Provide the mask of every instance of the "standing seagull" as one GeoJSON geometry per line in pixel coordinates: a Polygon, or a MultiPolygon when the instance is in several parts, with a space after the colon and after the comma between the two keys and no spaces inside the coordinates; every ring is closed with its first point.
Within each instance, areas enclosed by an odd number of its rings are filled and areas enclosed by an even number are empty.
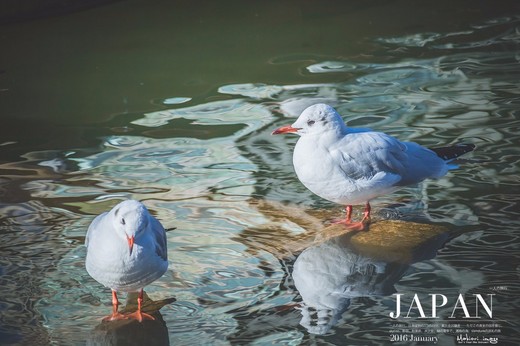
{"type": "Polygon", "coordinates": [[[293,133],[300,135],[293,154],[293,165],[299,180],[313,193],[323,198],[336,203],[346,205],[346,218],[340,222],[354,229],[365,229],[365,224],[370,221],[370,200],[379,196],[390,193],[404,186],[417,183],[427,178],[439,178],[446,174],[449,169],[457,167],[448,163],[463,154],[471,151],[476,147],[472,144],[462,144],[446,147],[429,149],[412,142],[402,142],[389,135],[364,128],[350,128],[346,126],[341,117],[332,107],[325,104],[315,104],[305,109],[294,124],[277,128],[272,134],[293,133]],[[363,220],[357,223],[351,221],[352,205],[366,203],[363,220]]]}
{"type": "Polygon", "coordinates": [[[110,211],[97,216],[88,228],[85,243],[87,247],[86,270],[95,280],[112,290],[113,313],[102,320],[105,321],[133,318],[140,322],[144,319],[155,319],[151,315],[141,312],[141,307],[143,299],[143,288],[162,276],[168,268],[166,234],[164,229],[160,222],[151,215],[143,204],[134,200],[127,200],[118,204],[110,211]],[[131,314],[125,315],[118,312],[119,301],[116,294],[120,292],[139,292],[137,311],[131,314]]]}

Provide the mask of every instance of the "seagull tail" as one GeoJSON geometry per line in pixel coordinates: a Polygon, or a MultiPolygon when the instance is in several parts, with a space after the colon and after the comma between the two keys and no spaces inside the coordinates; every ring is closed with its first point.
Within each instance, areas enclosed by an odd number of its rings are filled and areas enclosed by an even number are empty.
{"type": "Polygon", "coordinates": [[[431,150],[437,154],[441,158],[447,161],[450,161],[455,159],[462,155],[472,151],[477,147],[473,144],[455,144],[457,145],[443,147],[431,148],[431,150]]]}

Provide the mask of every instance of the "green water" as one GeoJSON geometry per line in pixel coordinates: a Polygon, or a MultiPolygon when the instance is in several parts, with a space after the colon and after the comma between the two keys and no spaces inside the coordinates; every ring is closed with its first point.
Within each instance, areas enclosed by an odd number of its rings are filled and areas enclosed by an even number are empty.
{"type": "MultiPolygon", "coordinates": [[[[412,187],[374,201],[376,219],[401,219],[448,226],[450,235],[433,258],[413,261],[403,267],[367,260],[360,261],[370,269],[385,267],[374,278],[386,277],[397,292],[416,292],[427,295],[432,288],[452,298],[460,292],[496,293],[495,314],[501,325],[500,343],[518,344],[518,173],[520,82],[520,5],[513,1],[496,3],[471,1],[419,3],[411,1],[244,2],[136,1],[117,2],[76,12],[2,24],[0,28],[0,175],[0,278],[3,289],[0,299],[0,344],[96,344],[101,318],[110,311],[110,292],[91,279],[84,269],[84,234],[93,217],[125,198],[141,199],[166,228],[177,227],[168,234],[170,271],[146,290],[154,301],[177,299],[160,309],[164,323],[138,331],[138,335],[160,335],[158,344],[317,344],[348,345],[389,344],[389,293],[377,295],[360,289],[324,333],[318,333],[303,322],[304,310],[292,306],[305,303],[292,279],[293,264],[300,259],[302,234],[315,232],[326,218],[342,214],[342,208],[312,195],[297,181],[290,157],[296,138],[270,136],[272,129],[291,122],[309,103],[324,102],[335,106],[350,126],[366,126],[432,147],[465,141],[478,145],[468,161],[439,181],[412,187]]],[[[440,333],[444,345],[455,344],[455,335],[440,333]]]]}

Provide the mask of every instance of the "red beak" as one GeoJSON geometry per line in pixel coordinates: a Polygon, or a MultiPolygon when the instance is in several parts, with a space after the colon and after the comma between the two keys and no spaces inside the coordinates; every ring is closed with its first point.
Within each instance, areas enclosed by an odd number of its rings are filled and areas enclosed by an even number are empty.
{"type": "Polygon", "coordinates": [[[300,128],[295,128],[290,125],[285,125],[287,126],[283,126],[277,129],[272,132],[272,135],[288,133],[294,133],[298,131],[299,129],[300,128]]]}
{"type": "Polygon", "coordinates": [[[129,246],[130,254],[132,254],[133,247],[134,243],[134,236],[130,237],[127,236],[128,246],[129,246]]]}

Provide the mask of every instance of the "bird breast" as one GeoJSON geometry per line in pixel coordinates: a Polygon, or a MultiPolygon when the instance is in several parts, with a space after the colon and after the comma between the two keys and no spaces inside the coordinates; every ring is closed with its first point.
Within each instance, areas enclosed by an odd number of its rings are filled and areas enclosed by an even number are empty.
{"type": "Polygon", "coordinates": [[[342,157],[338,156],[337,150],[329,150],[330,146],[324,146],[319,141],[300,138],[295,147],[293,158],[294,169],[299,179],[305,187],[318,196],[338,204],[362,204],[376,197],[396,190],[395,183],[401,178],[397,175],[386,172],[374,170],[367,172],[368,167],[362,167],[353,160],[348,162],[342,157]]]}

